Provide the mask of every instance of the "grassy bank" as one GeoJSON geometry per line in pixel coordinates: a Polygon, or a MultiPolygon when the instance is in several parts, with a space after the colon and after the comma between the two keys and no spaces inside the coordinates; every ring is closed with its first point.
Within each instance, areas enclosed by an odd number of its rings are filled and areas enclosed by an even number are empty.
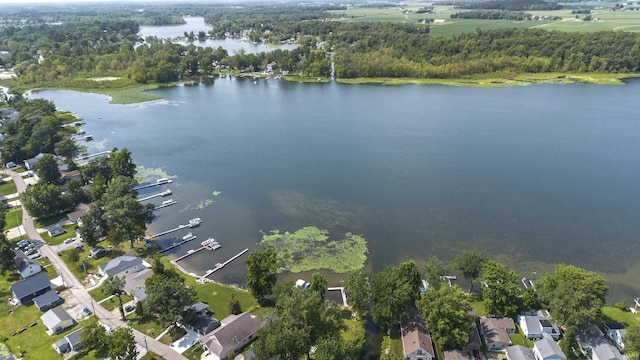
{"type": "Polygon", "coordinates": [[[525,74],[490,74],[480,77],[457,79],[427,79],[405,78],[369,78],[339,79],[335,80],[340,83],[351,84],[370,84],[393,85],[415,84],[428,85],[467,86],[493,88],[491,87],[522,86],[543,83],[563,84],[580,83],[584,83],[604,85],[623,85],[625,79],[639,77],[640,75],[636,74],[612,74],[590,73],[527,73],[525,74]]]}

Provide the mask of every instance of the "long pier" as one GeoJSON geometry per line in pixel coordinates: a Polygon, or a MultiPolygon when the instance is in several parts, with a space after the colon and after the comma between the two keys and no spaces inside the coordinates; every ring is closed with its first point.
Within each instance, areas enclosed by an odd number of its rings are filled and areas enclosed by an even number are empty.
{"type": "Polygon", "coordinates": [[[177,201],[173,200],[168,200],[159,205],[154,207],[154,210],[156,210],[173,205],[177,203],[177,201]]]}
{"type": "Polygon", "coordinates": [[[111,153],[111,151],[104,151],[96,153],[90,154],[89,154],[75,158],[74,161],[77,162],[84,160],[88,160],[92,158],[102,156],[107,155],[111,153]]]}
{"type": "Polygon", "coordinates": [[[184,244],[196,238],[196,237],[197,236],[193,235],[187,239],[184,239],[176,243],[174,243],[170,246],[164,249],[160,250],[160,253],[166,252],[167,251],[184,244]]]}
{"type": "Polygon", "coordinates": [[[193,228],[199,226],[202,221],[200,218],[193,218],[195,219],[191,219],[189,224],[184,224],[178,225],[178,227],[161,232],[156,234],[150,235],[149,234],[149,238],[154,238],[174,232],[188,227],[193,228]]]}
{"type": "Polygon", "coordinates": [[[199,248],[194,250],[190,250],[185,254],[173,260],[175,262],[179,261],[183,259],[200,251],[207,249],[207,247],[203,246],[199,248]]]}
{"type": "Polygon", "coordinates": [[[172,180],[170,179],[166,179],[162,181],[158,181],[154,183],[139,185],[133,188],[133,190],[139,190],[156,186],[164,185],[172,182],[172,180]]]}
{"type": "Polygon", "coordinates": [[[158,197],[162,197],[167,196],[172,194],[171,190],[167,190],[165,191],[151,195],[139,199],[136,201],[140,202],[152,199],[158,197]]]}
{"type": "Polygon", "coordinates": [[[249,249],[247,248],[225,262],[223,263],[218,263],[214,269],[207,270],[207,271],[202,277],[203,279],[209,276],[214,273],[218,270],[221,269],[229,263],[241,256],[245,253],[249,251],[249,249]]]}

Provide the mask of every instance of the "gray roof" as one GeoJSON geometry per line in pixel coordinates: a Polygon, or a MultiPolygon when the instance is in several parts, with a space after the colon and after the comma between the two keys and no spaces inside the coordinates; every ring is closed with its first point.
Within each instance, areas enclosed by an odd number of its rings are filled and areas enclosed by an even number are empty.
{"type": "Polygon", "coordinates": [[[126,254],[113,259],[105,264],[99,266],[102,271],[108,276],[115,275],[134,267],[137,265],[142,265],[142,260],[132,254],[126,254]]]}
{"type": "Polygon", "coordinates": [[[196,302],[191,305],[190,308],[194,310],[195,312],[200,313],[209,309],[209,307],[207,304],[200,302],[196,302]]]}
{"type": "Polygon", "coordinates": [[[612,323],[606,323],[604,324],[605,328],[613,330],[618,330],[627,328],[624,326],[626,325],[619,323],[616,322],[612,323]]]}
{"type": "Polygon", "coordinates": [[[53,329],[61,322],[69,320],[73,320],[71,316],[60,306],[52,309],[41,316],[41,319],[46,327],[49,329],[53,329]]]}
{"type": "Polygon", "coordinates": [[[140,301],[145,299],[147,296],[146,291],[146,287],[140,287],[130,296],[133,296],[136,301],[140,301]]]}
{"type": "Polygon", "coordinates": [[[35,260],[28,258],[22,251],[18,250],[14,250],[15,255],[16,253],[15,259],[14,259],[17,270],[22,273],[28,266],[32,264],[40,266],[40,264],[35,260]]]}
{"type": "Polygon", "coordinates": [[[535,360],[533,352],[528,348],[521,345],[514,345],[505,348],[508,356],[509,360],[535,360]]]}
{"type": "Polygon", "coordinates": [[[125,278],[125,282],[124,289],[127,293],[131,295],[135,292],[141,287],[144,287],[146,279],[153,275],[153,271],[147,268],[135,273],[126,274],[125,278]]]}
{"type": "Polygon", "coordinates": [[[81,328],[69,334],[65,337],[72,348],[78,345],[80,345],[80,338],[85,328],[81,328]]]}
{"type": "Polygon", "coordinates": [[[538,334],[542,333],[542,327],[540,322],[540,318],[537,316],[523,316],[524,320],[525,320],[527,329],[529,334],[538,334]]]}
{"type": "Polygon", "coordinates": [[[49,291],[33,299],[36,306],[39,309],[47,308],[46,307],[61,301],[63,299],[61,299],[56,291],[49,291]]]}
{"type": "Polygon", "coordinates": [[[534,343],[534,347],[538,349],[539,352],[543,359],[556,355],[557,356],[561,356],[564,360],[566,357],[556,342],[549,337],[545,336],[539,340],[534,343]]]}
{"type": "Polygon", "coordinates": [[[590,329],[581,329],[578,333],[578,340],[582,348],[594,354],[600,360],[605,360],[624,359],[624,358],[617,348],[607,341],[602,333],[597,327],[594,326],[590,329]]]}
{"type": "Polygon", "coordinates": [[[260,319],[247,312],[237,315],[230,315],[222,320],[222,325],[201,339],[201,342],[206,345],[209,351],[219,356],[226,353],[234,348],[238,344],[250,336],[256,333],[260,327],[261,323],[260,319]]]}
{"type": "Polygon", "coordinates": [[[450,350],[444,352],[444,359],[447,360],[467,360],[470,358],[467,354],[460,350],[450,350]]]}
{"type": "Polygon", "coordinates": [[[54,347],[61,353],[63,353],[69,350],[69,345],[68,341],[64,338],[63,338],[54,343],[54,347]]]}
{"type": "Polygon", "coordinates": [[[510,318],[494,318],[480,317],[480,325],[486,341],[488,343],[498,343],[509,344],[510,340],[506,329],[510,329],[515,327],[514,321],[510,318]]]}
{"type": "Polygon", "coordinates": [[[189,323],[189,325],[199,332],[204,333],[209,333],[215,329],[219,326],[219,322],[217,319],[202,315],[196,315],[189,323]]]}
{"type": "Polygon", "coordinates": [[[15,284],[11,285],[11,290],[15,296],[19,299],[35,293],[44,289],[51,287],[51,282],[46,273],[45,272],[35,275],[15,284]]]}

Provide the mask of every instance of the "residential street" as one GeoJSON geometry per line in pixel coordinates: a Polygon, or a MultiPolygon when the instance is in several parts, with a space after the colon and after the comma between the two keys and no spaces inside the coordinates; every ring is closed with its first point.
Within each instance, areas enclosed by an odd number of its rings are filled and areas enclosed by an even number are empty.
{"type": "MultiPolygon", "coordinates": [[[[94,312],[95,315],[105,324],[114,329],[118,327],[128,326],[125,322],[114,317],[112,313],[93,301],[90,295],[57,254],[55,249],[47,244],[38,233],[31,217],[23,207],[23,226],[26,233],[30,239],[38,240],[44,244],[39,250],[43,257],[48,258],[52,265],[62,277],[66,286],[81,304],[94,312]]],[[[132,328],[134,336],[138,345],[140,345],[139,349],[147,349],[165,359],[187,359],[175,351],[170,347],[132,328]]],[[[11,176],[16,186],[19,193],[23,192],[27,186],[22,178],[18,173],[6,169],[6,173],[11,176]]]]}

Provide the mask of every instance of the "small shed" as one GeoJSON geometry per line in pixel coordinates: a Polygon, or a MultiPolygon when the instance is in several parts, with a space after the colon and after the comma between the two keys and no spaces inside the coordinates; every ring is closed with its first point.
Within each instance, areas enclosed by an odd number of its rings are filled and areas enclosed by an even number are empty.
{"type": "Polygon", "coordinates": [[[59,340],[53,344],[52,345],[56,351],[60,354],[62,354],[68,352],[70,348],[69,345],[68,341],[65,338],[59,340]]]}

